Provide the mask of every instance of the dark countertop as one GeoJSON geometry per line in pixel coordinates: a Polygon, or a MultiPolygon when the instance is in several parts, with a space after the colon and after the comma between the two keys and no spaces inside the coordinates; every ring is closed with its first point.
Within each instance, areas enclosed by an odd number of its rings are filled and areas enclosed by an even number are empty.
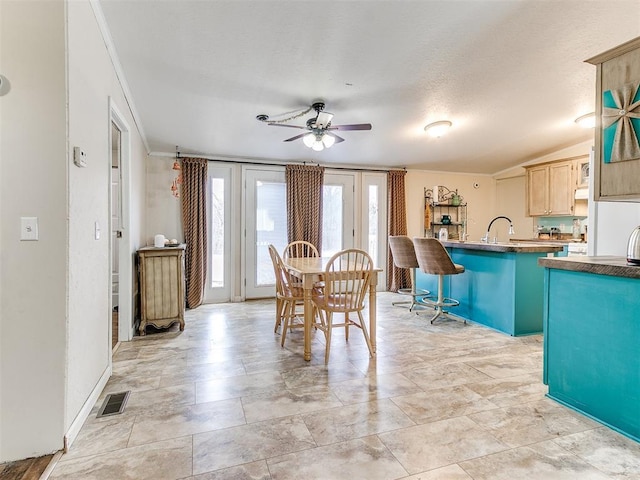
{"type": "Polygon", "coordinates": [[[549,258],[538,258],[538,264],[543,267],[580,272],[640,279],[640,266],[632,266],[627,264],[626,257],[614,256],[574,256],[576,257],[549,258]]]}
{"type": "Polygon", "coordinates": [[[445,247],[472,250],[477,250],[507,253],[545,253],[558,252],[563,250],[563,246],[559,245],[551,245],[547,243],[531,243],[527,242],[515,243],[487,243],[475,241],[463,241],[452,240],[441,242],[445,247]]]}
{"type": "Polygon", "coordinates": [[[564,244],[583,243],[581,244],[587,243],[580,239],[550,239],[552,238],[546,239],[533,238],[527,239],[514,239],[509,240],[512,242],[528,242],[539,243],[546,244],[544,243],[557,244],[564,244]]]}

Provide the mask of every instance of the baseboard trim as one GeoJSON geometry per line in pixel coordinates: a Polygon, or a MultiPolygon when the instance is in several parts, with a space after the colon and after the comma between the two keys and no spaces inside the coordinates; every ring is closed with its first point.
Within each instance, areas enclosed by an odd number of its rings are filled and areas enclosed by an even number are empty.
{"type": "Polygon", "coordinates": [[[61,449],[55,453],[47,466],[41,475],[40,474],[39,480],[47,480],[53,471],[55,467],[63,455],[63,451],[61,449]]]}
{"type": "Polygon", "coordinates": [[[64,436],[64,453],[67,453],[73,442],[76,438],[82,426],[89,415],[92,409],[103,390],[111,375],[112,371],[112,367],[110,363],[101,376],[99,380],[70,426],[67,432],[64,436]]]}

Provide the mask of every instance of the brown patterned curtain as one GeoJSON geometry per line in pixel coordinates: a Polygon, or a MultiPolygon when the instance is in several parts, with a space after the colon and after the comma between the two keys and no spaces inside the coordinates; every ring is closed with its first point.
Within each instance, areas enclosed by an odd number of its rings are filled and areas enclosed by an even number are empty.
{"type": "Polygon", "coordinates": [[[304,240],[313,244],[321,253],[322,233],[323,193],[324,167],[318,166],[294,165],[286,165],[285,175],[286,181],[287,227],[288,241],[304,240]]]}
{"type": "Polygon", "coordinates": [[[207,159],[185,158],[182,161],[182,221],[186,245],[185,260],[186,292],[187,308],[194,308],[202,304],[207,272],[207,228],[206,207],[207,159]]]}
{"type": "MultiPolygon", "coordinates": [[[[406,171],[396,170],[388,171],[388,236],[407,235],[407,219],[405,189],[405,181],[406,171]]],[[[410,269],[397,268],[394,264],[390,250],[388,247],[387,260],[387,283],[389,291],[397,292],[401,288],[411,288],[411,283],[410,269]]]]}

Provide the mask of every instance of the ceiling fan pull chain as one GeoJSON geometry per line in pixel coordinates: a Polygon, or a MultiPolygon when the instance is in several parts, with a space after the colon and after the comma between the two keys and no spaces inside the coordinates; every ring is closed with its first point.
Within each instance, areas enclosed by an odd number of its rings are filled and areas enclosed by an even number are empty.
{"type": "Polygon", "coordinates": [[[283,119],[277,120],[270,120],[268,115],[262,114],[256,116],[256,119],[265,123],[270,124],[277,124],[286,123],[290,121],[305,115],[311,111],[313,107],[312,106],[307,108],[307,109],[296,114],[283,119]]]}

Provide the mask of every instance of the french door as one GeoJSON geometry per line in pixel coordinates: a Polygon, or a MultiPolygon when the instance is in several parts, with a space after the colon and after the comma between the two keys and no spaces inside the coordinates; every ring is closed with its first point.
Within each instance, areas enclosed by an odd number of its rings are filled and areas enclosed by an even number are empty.
{"type": "Polygon", "coordinates": [[[246,234],[245,243],[245,295],[246,299],[270,297],[275,296],[275,279],[273,267],[268,250],[268,245],[273,244],[280,254],[287,244],[286,197],[285,173],[283,167],[244,167],[245,204],[245,230],[246,234]]]}
{"type": "Polygon", "coordinates": [[[360,202],[362,210],[360,230],[361,236],[360,247],[368,252],[372,258],[375,266],[384,269],[379,274],[377,290],[386,290],[387,236],[387,175],[383,173],[372,173],[366,172],[362,173],[360,202]]]}
{"type": "Polygon", "coordinates": [[[354,239],[355,234],[354,223],[355,214],[354,201],[354,191],[355,179],[353,173],[325,173],[323,191],[323,214],[322,237],[322,257],[329,257],[341,250],[355,246],[354,239]]]}
{"type": "Polygon", "coordinates": [[[232,287],[235,277],[234,273],[237,269],[232,268],[232,260],[235,250],[232,239],[233,233],[238,228],[237,223],[232,216],[233,166],[216,166],[209,163],[208,170],[207,200],[208,236],[208,256],[209,262],[207,270],[207,277],[204,300],[207,303],[216,303],[230,301],[232,297],[232,287]]]}
{"type": "MultiPolygon", "coordinates": [[[[268,251],[268,245],[273,244],[280,253],[287,244],[286,189],[284,168],[276,166],[219,166],[209,164],[209,265],[205,301],[211,303],[233,300],[273,297],[275,293],[275,281],[272,263],[268,251]]],[[[385,268],[387,248],[386,221],[386,174],[326,171],[324,180],[323,195],[323,230],[322,255],[328,257],[342,249],[356,247],[365,249],[372,257],[376,266],[385,268]]],[[[380,288],[384,288],[384,273],[379,280],[380,288]]]]}

